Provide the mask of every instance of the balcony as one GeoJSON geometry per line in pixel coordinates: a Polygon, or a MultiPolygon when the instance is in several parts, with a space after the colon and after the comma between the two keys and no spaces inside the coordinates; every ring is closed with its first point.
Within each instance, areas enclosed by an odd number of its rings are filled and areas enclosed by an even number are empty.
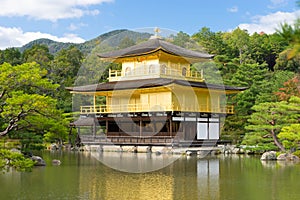
{"type": "Polygon", "coordinates": [[[176,106],[169,104],[171,105],[157,105],[153,106],[148,104],[125,104],[123,105],[109,105],[111,106],[103,105],[99,105],[81,106],[80,111],[81,115],[94,114],[101,114],[122,113],[128,113],[149,112],[159,112],[172,111],[193,112],[214,113],[234,114],[234,105],[216,106],[201,105],[199,106],[176,106]]]}
{"type": "Polygon", "coordinates": [[[190,71],[183,68],[183,70],[179,70],[170,68],[163,64],[153,64],[149,65],[142,65],[137,67],[137,68],[130,70],[130,68],[128,68],[124,71],[120,70],[113,70],[109,69],[109,78],[108,78],[110,82],[113,81],[132,80],[137,79],[158,78],[172,78],[185,80],[190,81],[195,81],[200,82],[204,81],[203,76],[203,71],[200,72],[196,71],[190,71]]]}

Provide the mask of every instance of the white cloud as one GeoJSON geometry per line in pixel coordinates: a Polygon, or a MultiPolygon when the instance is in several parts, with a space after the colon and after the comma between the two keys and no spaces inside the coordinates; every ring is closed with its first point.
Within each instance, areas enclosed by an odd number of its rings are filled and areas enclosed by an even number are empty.
{"type": "Polygon", "coordinates": [[[263,16],[254,16],[252,19],[252,23],[246,24],[246,23],[238,25],[241,29],[246,29],[251,34],[255,32],[259,33],[263,31],[264,32],[270,34],[275,32],[280,26],[280,24],[284,23],[293,24],[297,18],[298,17],[300,16],[300,11],[290,12],[282,12],[278,11],[278,12],[263,16]]]}
{"type": "Polygon", "coordinates": [[[25,44],[36,39],[45,38],[60,42],[64,42],[81,43],[85,41],[85,40],[81,38],[74,34],[66,34],[62,37],[53,36],[53,35],[47,33],[35,32],[25,32],[20,28],[12,27],[14,28],[5,27],[1,27],[0,25],[0,49],[3,49],[11,47],[20,47],[25,44]]]}
{"type": "Polygon", "coordinates": [[[64,0],[66,1],[60,0],[4,0],[0,0],[1,9],[0,16],[9,16],[7,17],[16,16],[26,16],[30,18],[42,20],[46,20],[55,21],[59,19],[72,18],[79,18],[85,15],[98,15],[100,11],[96,9],[90,10],[89,6],[101,4],[107,2],[112,2],[115,0],[64,0]]]}
{"type": "Polygon", "coordinates": [[[237,6],[233,6],[232,8],[227,9],[228,11],[233,13],[238,12],[238,7],[237,6]]]}

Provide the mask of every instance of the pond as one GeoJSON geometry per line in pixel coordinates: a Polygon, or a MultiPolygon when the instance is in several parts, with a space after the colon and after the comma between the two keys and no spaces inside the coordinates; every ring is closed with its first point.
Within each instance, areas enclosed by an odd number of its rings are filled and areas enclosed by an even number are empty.
{"type": "Polygon", "coordinates": [[[161,169],[144,173],[131,173],[119,171],[111,168],[99,161],[99,157],[109,160],[114,156],[113,162],[117,162],[115,158],[120,157],[123,163],[134,163],[131,158],[135,156],[134,161],[142,159],[142,163],[148,165],[149,160],[160,162],[163,161],[156,158],[163,155],[152,154],[145,157],[146,153],[137,155],[130,153],[115,153],[103,154],[84,152],[46,152],[40,153],[47,163],[46,167],[35,167],[32,172],[22,173],[13,171],[5,174],[0,174],[0,199],[24,199],[28,200],[41,199],[45,200],[50,199],[83,199],[96,200],[107,199],[118,200],[128,199],[133,200],[138,199],[149,200],[155,199],[166,200],[170,199],[191,200],[195,199],[236,200],[242,199],[257,200],[293,200],[300,199],[300,190],[299,186],[300,174],[300,164],[288,165],[290,164],[275,162],[261,162],[259,157],[251,156],[228,156],[222,155],[200,158],[196,156],[181,156],[169,165],[161,169]],[[60,166],[54,166],[50,163],[52,159],[60,159],[62,163],[60,166]]]}

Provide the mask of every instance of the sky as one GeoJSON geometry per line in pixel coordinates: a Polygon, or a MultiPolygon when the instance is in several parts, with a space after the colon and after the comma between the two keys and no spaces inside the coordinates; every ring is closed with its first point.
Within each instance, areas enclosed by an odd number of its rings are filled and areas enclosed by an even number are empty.
{"type": "Polygon", "coordinates": [[[19,47],[33,40],[41,38],[48,38],[56,41],[80,43],[94,38],[102,34],[113,30],[122,29],[138,30],[151,27],[151,28],[158,27],[164,30],[173,30],[175,33],[181,31],[191,35],[198,32],[203,27],[207,27],[214,32],[223,31],[230,31],[238,27],[248,30],[250,34],[262,31],[269,34],[274,32],[282,22],[293,24],[296,18],[300,16],[300,11],[296,4],[296,0],[211,0],[207,1],[201,0],[92,0],[0,0],[0,49],[12,47],[19,47]]]}

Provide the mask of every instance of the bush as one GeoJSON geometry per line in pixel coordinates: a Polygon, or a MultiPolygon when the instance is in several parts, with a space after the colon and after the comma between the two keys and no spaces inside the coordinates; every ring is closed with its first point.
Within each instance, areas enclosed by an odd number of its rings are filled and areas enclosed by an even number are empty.
{"type": "Polygon", "coordinates": [[[300,150],[298,150],[292,153],[292,154],[299,157],[300,159],[300,150]]]}
{"type": "Polygon", "coordinates": [[[0,172],[4,172],[10,170],[8,169],[12,167],[14,168],[18,171],[31,171],[32,167],[34,166],[35,162],[28,158],[25,158],[23,154],[17,152],[13,152],[9,150],[5,149],[0,149],[0,172]]]}

